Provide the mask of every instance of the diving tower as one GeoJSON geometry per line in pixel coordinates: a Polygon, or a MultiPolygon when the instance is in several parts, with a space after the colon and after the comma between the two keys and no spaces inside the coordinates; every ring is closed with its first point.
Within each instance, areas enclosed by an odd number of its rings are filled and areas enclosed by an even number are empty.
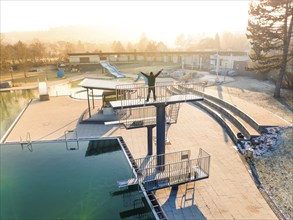
{"type": "MultiPolygon", "coordinates": [[[[178,104],[188,102],[203,101],[204,88],[202,84],[194,83],[185,84],[179,83],[157,83],[155,87],[156,91],[156,100],[145,102],[148,92],[148,86],[144,84],[132,84],[116,85],[116,101],[110,101],[110,104],[117,114],[119,114],[121,119],[121,123],[126,123],[126,127],[133,128],[144,127],[148,127],[148,155],[152,155],[152,128],[156,125],[156,155],[164,155],[165,153],[166,127],[165,129],[166,122],[169,123],[175,122],[176,124],[179,108],[178,104]],[[174,110],[173,113],[166,114],[166,110],[169,105],[173,105],[174,110]],[[137,112],[135,117],[133,112],[137,112]],[[174,114],[176,118],[174,120],[174,114]]],[[[158,163],[158,165],[165,165],[164,159],[161,159],[158,163]]]]}

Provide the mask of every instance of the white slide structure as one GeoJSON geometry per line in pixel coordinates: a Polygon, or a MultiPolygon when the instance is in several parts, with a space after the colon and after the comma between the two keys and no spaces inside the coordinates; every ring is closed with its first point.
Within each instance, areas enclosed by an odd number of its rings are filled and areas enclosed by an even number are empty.
{"type": "Polygon", "coordinates": [[[113,75],[118,78],[123,78],[126,76],[123,74],[113,66],[112,66],[106,61],[100,61],[100,64],[106,69],[113,75]]]}

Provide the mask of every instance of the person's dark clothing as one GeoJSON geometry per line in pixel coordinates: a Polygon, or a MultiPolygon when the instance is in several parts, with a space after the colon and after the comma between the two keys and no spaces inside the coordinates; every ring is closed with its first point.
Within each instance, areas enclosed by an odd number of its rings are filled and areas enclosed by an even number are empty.
{"type": "Polygon", "coordinates": [[[151,91],[153,92],[153,96],[154,100],[156,100],[155,89],[155,83],[156,77],[163,71],[161,70],[155,75],[151,72],[150,71],[150,75],[148,75],[142,72],[140,73],[143,74],[148,80],[148,91],[147,100],[145,101],[149,101],[149,99],[151,91]]]}
{"type": "Polygon", "coordinates": [[[146,101],[149,101],[149,99],[151,91],[153,92],[153,97],[156,102],[155,88],[155,86],[149,86],[148,91],[148,93],[146,101]]]}

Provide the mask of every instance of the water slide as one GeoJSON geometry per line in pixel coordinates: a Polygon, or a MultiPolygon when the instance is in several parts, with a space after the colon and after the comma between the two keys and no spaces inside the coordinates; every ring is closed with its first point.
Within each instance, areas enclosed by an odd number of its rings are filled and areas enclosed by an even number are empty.
{"type": "Polygon", "coordinates": [[[117,69],[113,66],[112,66],[106,61],[100,61],[100,64],[106,69],[113,75],[118,78],[123,78],[126,76],[123,74],[117,69]]]}

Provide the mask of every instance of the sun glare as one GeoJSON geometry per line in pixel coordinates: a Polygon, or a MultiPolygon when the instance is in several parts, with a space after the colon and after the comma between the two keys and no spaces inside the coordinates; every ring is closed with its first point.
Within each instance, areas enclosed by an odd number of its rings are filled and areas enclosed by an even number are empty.
{"type": "Polygon", "coordinates": [[[111,29],[119,28],[138,33],[145,33],[149,36],[158,40],[158,38],[167,39],[181,34],[214,33],[224,31],[229,31],[234,32],[245,31],[248,17],[248,1],[1,1],[1,32],[45,30],[55,27],[73,25],[86,25],[107,26],[111,29]]]}

